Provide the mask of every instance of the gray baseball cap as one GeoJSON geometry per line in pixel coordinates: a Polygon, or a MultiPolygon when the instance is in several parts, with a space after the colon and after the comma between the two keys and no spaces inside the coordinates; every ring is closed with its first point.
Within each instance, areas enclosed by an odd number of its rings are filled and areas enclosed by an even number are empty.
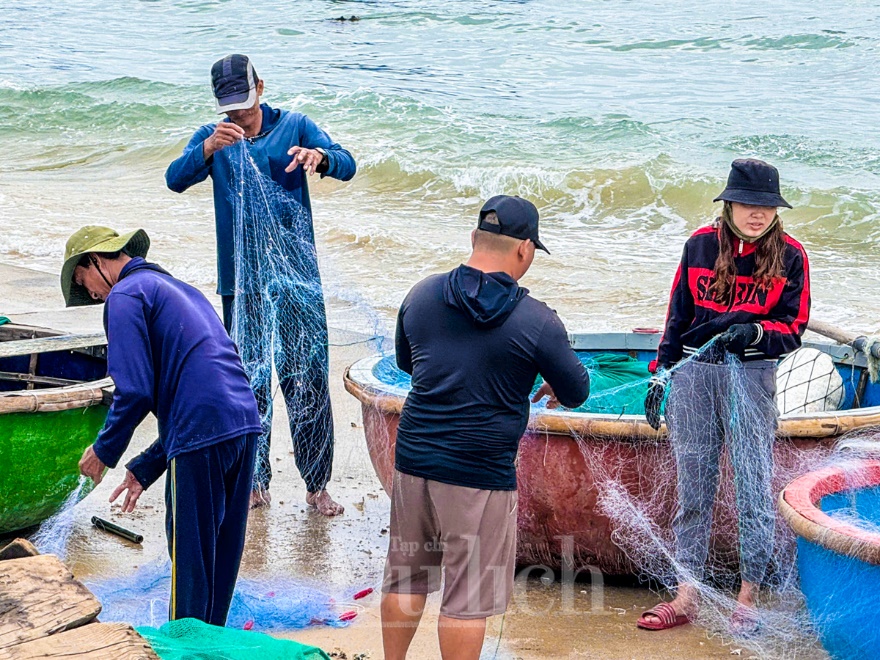
{"type": "Polygon", "coordinates": [[[256,101],[258,77],[248,57],[240,54],[233,54],[225,57],[213,64],[211,71],[212,86],[215,99],[217,112],[221,114],[231,111],[252,108],[256,101]]]}

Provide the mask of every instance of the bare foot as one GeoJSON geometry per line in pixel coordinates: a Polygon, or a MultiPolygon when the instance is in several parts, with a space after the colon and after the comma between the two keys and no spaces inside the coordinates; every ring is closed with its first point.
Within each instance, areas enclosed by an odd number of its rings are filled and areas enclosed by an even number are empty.
{"type": "Polygon", "coordinates": [[[269,505],[271,501],[271,496],[268,490],[261,486],[257,486],[251,491],[249,508],[253,509],[269,505]]]}
{"type": "Polygon", "coordinates": [[[344,513],[344,507],[334,501],[325,489],[316,493],[308,492],[306,500],[308,504],[317,508],[318,512],[325,516],[331,517],[344,513]]]}
{"type": "Polygon", "coordinates": [[[755,608],[755,599],[758,589],[758,584],[748,582],[746,581],[742,581],[740,591],[738,595],[737,601],[739,604],[748,608],[755,608]]]}

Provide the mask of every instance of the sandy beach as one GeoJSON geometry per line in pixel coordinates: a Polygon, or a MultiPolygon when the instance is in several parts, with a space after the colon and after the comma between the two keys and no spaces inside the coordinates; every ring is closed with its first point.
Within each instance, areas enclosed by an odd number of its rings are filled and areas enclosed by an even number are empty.
{"type": "MultiPolygon", "coordinates": [[[[329,521],[304,504],[305,489],[294,465],[283,405],[277,405],[274,423],[272,505],[251,513],[241,576],[252,578],[282,577],[296,580],[334,598],[338,612],[357,611],[357,616],[347,627],[315,626],[282,635],[348,658],[382,658],[378,591],[388,542],[387,528],[390,502],[374,474],[365,445],[359,403],[342,388],[342,373],[352,362],[374,351],[361,337],[331,329],[331,391],[337,432],[333,479],[329,488],[347,509],[341,517],[329,521]],[[350,595],[370,587],[375,593],[354,603],[350,595]]],[[[643,587],[606,585],[595,595],[589,582],[578,583],[571,589],[572,609],[564,611],[562,584],[535,576],[518,582],[509,613],[489,620],[483,658],[568,658],[639,659],[749,657],[750,652],[692,625],[658,634],[635,629],[639,613],[656,603],[657,596],[643,587]]],[[[114,470],[75,510],[75,525],[67,548],[67,563],[82,580],[111,578],[123,581],[141,566],[165,557],[163,481],[146,491],[134,514],[124,515],[108,504],[109,494],[122,478],[122,470],[114,470]],[[145,535],[142,547],[95,530],[90,524],[91,515],[99,515],[145,535]]],[[[54,275],[11,266],[0,266],[0,297],[9,316],[16,322],[80,332],[101,330],[102,306],[64,310],[54,275]]],[[[439,601],[433,596],[410,653],[413,658],[439,658],[436,630],[439,601]]],[[[151,416],[138,430],[123,462],[147,446],[155,436],[155,421],[151,416]]]]}

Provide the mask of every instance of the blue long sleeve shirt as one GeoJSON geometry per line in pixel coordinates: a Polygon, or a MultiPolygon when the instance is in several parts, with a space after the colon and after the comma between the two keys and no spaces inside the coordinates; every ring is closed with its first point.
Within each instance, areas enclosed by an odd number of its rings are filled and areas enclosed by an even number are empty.
{"type": "MultiPolygon", "coordinates": [[[[286,190],[312,214],[306,175],[301,166],[289,173],[284,171],[293,158],[286,153],[291,147],[322,148],[327,155],[328,167],[320,176],[328,176],[344,181],[350,180],[356,172],[356,164],[352,155],[331,139],[329,135],[305,115],[278,109],[262,104],[263,117],[261,129],[257,136],[244,141],[245,147],[262,173],[269,176],[286,190]]],[[[236,151],[228,147],[216,152],[206,162],[203,152],[203,142],[214,133],[216,124],[209,124],[198,129],[185,148],[183,154],[170,164],[166,172],[166,184],[172,191],[181,192],[211,176],[213,185],[218,258],[218,294],[233,295],[235,291],[234,241],[232,196],[235,183],[231,159],[236,151]]]]}
{"type": "Polygon", "coordinates": [[[108,341],[108,367],[115,384],[115,392],[107,420],[94,445],[95,454],[108,466],[115,467],[128,446],[135,429],[150,411],[158,418],[160,439],[128,466],[140,480],[144,474],[145,487],[161,474],[165,463],[179,454],[200,449],[242,435],[262,432],[255,398],[235,347],[216,312],[202,293],[141,258],[135,258],[126,264],[106,300],[104,323],[108,341]]]}

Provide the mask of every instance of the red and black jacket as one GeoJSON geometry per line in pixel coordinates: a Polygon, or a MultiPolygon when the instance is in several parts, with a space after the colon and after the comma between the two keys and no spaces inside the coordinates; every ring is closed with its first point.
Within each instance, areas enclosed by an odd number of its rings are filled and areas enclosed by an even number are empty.
{"type": "Polygon", "coordinates": [[[656,365],[667,366],[676,363],[685,355],[695,352],[708,341],[734,324],[758,323],[762,331],[754,344],[746,349],[744,360],[776,359],[800,347],[802,335],[808,322],[811,303],[807,254],[801,244],[786,234],[782,277],[776,278],[770,287],[759,287],[753,278],[756,245],[735,240],[737,278],[730,300],[718,300],[710,288],[715,281],[714,268],[719,252],[720,220],[712,225],[698,229],[686,242],[672,288],[664,334],[660,341],[656,365]]]}

